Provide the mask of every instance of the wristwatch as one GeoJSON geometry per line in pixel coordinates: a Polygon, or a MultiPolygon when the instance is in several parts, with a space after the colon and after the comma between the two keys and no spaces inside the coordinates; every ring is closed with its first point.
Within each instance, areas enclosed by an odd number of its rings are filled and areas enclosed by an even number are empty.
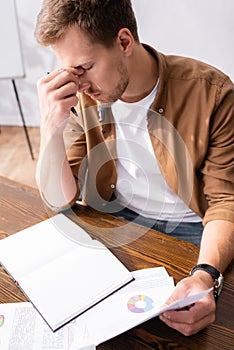
{"type": "Polygon", "coordinates": [[[189,276],[192,276],[193,275],[195,271],[200,270],[207,272],[213,278],[214,282],[213,288],[214,290],[214,295],[215,299],[217,299],[221,292],[223,284],[224,279],[222,274],[214,267],[208,264],[199,264],[195,266],[194,266],[191,271],[190,270],[189,276]]]}

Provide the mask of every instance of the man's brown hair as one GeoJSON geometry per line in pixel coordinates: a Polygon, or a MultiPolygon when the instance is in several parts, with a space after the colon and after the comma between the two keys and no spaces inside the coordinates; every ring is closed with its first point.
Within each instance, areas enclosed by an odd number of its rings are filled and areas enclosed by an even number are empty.
{"type": "Polygon", "coordinates": [[[100,43],[108,47],[112,46],[116,38],[118,33],[121,28],[128,28],[132,34],[136,42],[139,42],[136,19],[132,7],[131,0],[44,0],[41,11],[38,16],[35,31],[35,36],[37,40],[41,45],[46,46],[54,44],[59,39],[62,37],[67,28],[75,25],[83,31],[90,38],[91,42],[100,43]]]}

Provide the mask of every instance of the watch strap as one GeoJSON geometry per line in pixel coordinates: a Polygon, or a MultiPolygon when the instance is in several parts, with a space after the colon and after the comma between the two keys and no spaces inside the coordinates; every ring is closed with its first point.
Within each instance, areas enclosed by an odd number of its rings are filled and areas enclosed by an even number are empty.
{"type": "Polygon", "coordinates": [[[220,274],[220,273],[217,269],[212,266],[208,264],[199,264],[195,266],[194,266],[190,272],[190,275],[193,275],[194,272],[198,270],[202,270],[210,274],[213,279],[214,280],[219,278],[220,274]]]}

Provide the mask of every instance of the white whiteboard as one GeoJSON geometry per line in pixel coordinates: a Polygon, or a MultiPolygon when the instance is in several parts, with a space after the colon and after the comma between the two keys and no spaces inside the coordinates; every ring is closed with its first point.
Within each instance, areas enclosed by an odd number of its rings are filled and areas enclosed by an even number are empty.
{"type": "Polygon", "coordinates": [[[20,39],[18,23],[17,14],[15,3],[15,0],[1,0],[0,3],[0,79],[12,79],[22,77],[26,76],[25,75],[20,39]]]}

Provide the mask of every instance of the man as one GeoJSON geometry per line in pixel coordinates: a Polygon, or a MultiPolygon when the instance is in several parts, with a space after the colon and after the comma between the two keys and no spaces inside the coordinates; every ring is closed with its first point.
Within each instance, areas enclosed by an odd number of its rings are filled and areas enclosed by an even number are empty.
{"type": "MultiPolygon", "coordinates": [[[[41,117],[41,144],[37,172],[38,185],[45,203],[57,211],[72,205],[80,198],[95,209],[114,212],[125,206],[121,213],[126,217],[142,220],[151,227],[179,237],[179,231],[185,231],[183,238],[198,244],[202,233],[198,265],[194,268],[191,276],[180,281],[168,302],[211,287],[219,278],[233,258],[234,237],[233,212],[234,205],[233,184],[233,144],[234,86],[228,77],[216,69],[196,60],[172,56],[166,56],[139,42],[136,23],[130,0],[108,1],[45,0],[37,21],[36,36],[39,43],[46,46],[50,44],[63,67],[47,75],[38,82],[38,89],[41,117]],[[71,139],[66,141],[66,134],[71,139]],[[65,145],[69,144],[67,153],[65,145]]],[[[166,324],[186,335],[194,334],[215,320],[215,296],[211,293],[188,310],[171,311],[159,316],[166,324]]]]}

